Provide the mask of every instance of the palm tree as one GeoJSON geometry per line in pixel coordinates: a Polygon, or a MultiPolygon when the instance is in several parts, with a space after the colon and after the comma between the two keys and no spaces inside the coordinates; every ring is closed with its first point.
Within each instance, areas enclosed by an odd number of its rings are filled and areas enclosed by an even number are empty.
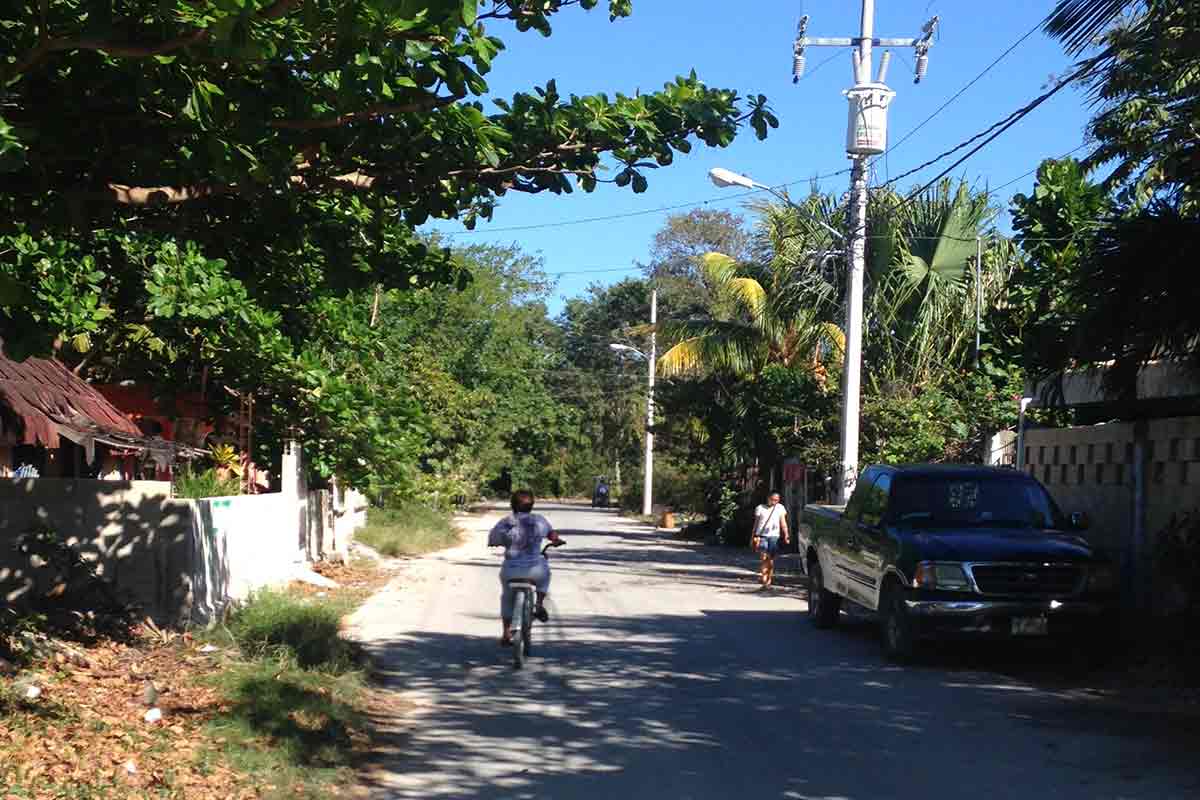
{"type": "Polygon", "coordinates": [[[1010,260],[989,225],[994,214],[987,193],[972,194],[963,182],[956,187],[948,180],[906,201],[889,190],[875,193],[868,246],[870,284],[865,304],[868,328],[865,357],[867,378],[878,387],[899,383],[914,388],[933,382],[948,370],[958,370],[968,364],[973,347],[975,324],[977,246],[985,239],[989,256],[982,265],[984,303],[990,305],[1002,292],[1010,260]]]}
{"type": "Polygon", "coordinates": [[[810,255],[799,267],[787,258],[775,258],[766,263],[751,262],[740,264],[724,254],[710,253],[701,258],[700,274],[715,298],[708,317],[684,320],[667,320],[657,327],[667,341],[675,342],[659,360],[658,368],[663,377],[717,372],[752,379],[770,365],[813,369],[813,354],[825,342],[825,350],[839,351],[843,343],[841,333],[828,314],[837,306],[829,284],[821,277],[819,259],[810,255]]]}

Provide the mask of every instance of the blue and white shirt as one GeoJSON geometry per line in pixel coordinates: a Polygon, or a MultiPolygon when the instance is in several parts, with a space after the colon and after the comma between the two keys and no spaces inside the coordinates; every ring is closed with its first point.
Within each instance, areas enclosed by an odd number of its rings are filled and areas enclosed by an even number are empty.
{"type": "Polygon", "coordinates": [[[529,512],[514,513],[500,521],[489,531],[488,546],[505,546],[505,565],[517,567],[535,567],[542,562],[541,550],[544,539],[552,532],[553,527],[543,516],[529,512]]]}

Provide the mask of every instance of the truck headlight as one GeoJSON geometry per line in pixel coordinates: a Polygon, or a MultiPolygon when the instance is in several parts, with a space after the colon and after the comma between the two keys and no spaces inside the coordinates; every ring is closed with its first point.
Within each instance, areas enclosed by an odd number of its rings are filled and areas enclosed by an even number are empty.
{"type": "Polygon", "coordinates": [[[1087,574],[1087,590],[1091,592],[1109,592],[1114,590],[1117,585],[1116,571],[1112,565],[1103,564],[1089,566],[1087,574]]]}
{"type": "Polygon", "coordinates": [[[951,591],[971,591],[971,585],[962,566],[954,563],[923,562],[918,565],[913,582],[913,588],[930,589],[937,589],[951,591]]]}

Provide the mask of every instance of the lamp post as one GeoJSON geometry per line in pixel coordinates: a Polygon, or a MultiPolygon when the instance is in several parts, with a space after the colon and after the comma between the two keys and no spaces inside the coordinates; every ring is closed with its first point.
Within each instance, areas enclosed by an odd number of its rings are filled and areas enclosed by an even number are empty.
{"type": "MultiPolygon", "coordinates": [[[[653,432],[654,394],[656,363],[656,334],[651,328],[649,355],[631,346],[612,342],[609,347],[614,351],[632,353],[646,360],[648,365],[648,384],[645,441],[643,499],[643,515],[648,516],[653,515],[652,500],[653,460],[653,432]]],[[[653,289],[651,295],[650,325],[655,325],[657,320],[657,290],[653,289]]]]}

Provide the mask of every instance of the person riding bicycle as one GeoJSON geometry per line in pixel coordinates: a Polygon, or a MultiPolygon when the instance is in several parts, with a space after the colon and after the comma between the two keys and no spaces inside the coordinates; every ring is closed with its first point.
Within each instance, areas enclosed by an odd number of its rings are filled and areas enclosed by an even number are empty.
{"type": "Polygon", "coordinates": [[[508,580],[527,579],[535,583],[537,600],[534,617],[543,623],[550,619],[543,603],[549,590],[551,576],[547,559],[541,553],[543,539],[558,543],[559,536],[545,517],[532,513],[535,495],[526,489],[512,493],[511,501],[512,514],[498,522],[489,532],[488,545],[506,547],[504,560],[499,577],[502,586],[501,601],[501,615],[503,628],[502,645],[509,645],[512,641],[513,596],[507,589],[508,580]]]}

